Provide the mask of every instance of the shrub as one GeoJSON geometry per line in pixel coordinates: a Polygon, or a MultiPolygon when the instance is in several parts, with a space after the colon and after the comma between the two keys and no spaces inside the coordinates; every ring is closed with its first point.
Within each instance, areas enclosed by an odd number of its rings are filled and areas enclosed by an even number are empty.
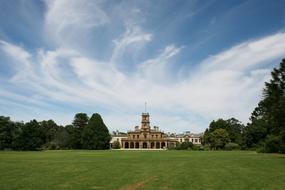
{"type": "Polygon", "coordinates": [[[240,148],[239,144],[230,142],[231,143],[227,143],[225,146],[225,150],[240,150],[241,146],[240,148]]]}
{"type": "Polygon", "coordinates": [[[193,150],[197,150],[202,151],[204,150],[204,146],[202,145],[193,145],[193,150]]]}
{"type": "Polygon", "coordinates": [[[207,151],[211,150],[211,148],[209,144],[205,144],[203,147],[203,150],[207,151]]]}
{"type": "Polygon", "coordinates": [[[263,151],[267,153],[274,153],[279,152],[280,148],[280,138],[279,136],[269,135],[266,139],[264,145],[264,149],[263,151]]]}
{"type": "Polygon", "coordinates": [[[112,147],[114,149],[120,149],[121,147],[119,142],[118,141],[114,141],[116,142],[113,142],[112,147]]]}
{"type": "Polygon", "coordinates": [[[194,146],[192,142],[184,142],[180,143],[177,143],[175,149],[178,150],[191,150],[195,147],[194,146]]]}
{"type": "Polygon", "coordinates": [[[44,150],[57,150],[61,148],[57,145],[57,143],[53,141],[52,141],[51,142],[44,144],[41,148],[44,150]]]}
{"type": "Polygon", "coordinates": [[[181,149],[183,150],[185,150],[190,149],[188,150],[193,149],[193,145],[194,147],[193,143],[189,142],[184,142],[182,143],[181,144],[181,149]]]}

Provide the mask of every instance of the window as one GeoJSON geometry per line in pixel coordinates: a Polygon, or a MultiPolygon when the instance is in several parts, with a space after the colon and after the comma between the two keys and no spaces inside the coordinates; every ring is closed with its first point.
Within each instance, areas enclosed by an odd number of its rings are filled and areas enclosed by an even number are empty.
{"type": "Polygon", "coordinates": [[[156,135],[156,138],[158,138],[158,135],[156,135]]]}
{"type": "Polygon", "coordinates": [[[137,135],[137,139],[139,139],[139,135],[137,135]]]}
{"type": "Polygon", "coordinates": [[[133,139],[135,139],[135,135],[133,135],[133,139]]]}
{"type": "Polygon", "coordinates": [[[180,139],[180,142],[182,142],[182,139],[180,139]]]}
{"type": "Polygon", "coordinates": [[[195,140],[196,144],[198,141],[196,138],[195,140]]]}
{"type": "Polygon", "coordinates": [[[145,140],[147,137],[147,135],[145,133],[144,136],[145,140]]]}

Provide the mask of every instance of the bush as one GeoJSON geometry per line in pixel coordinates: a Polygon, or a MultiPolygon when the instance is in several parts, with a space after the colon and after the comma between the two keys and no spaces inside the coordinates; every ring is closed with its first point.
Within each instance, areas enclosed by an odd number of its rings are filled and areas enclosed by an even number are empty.
{"type": "Polygon", "coordinates": [[[279,136],[269,135],[266,139],[264,144],[264,148],[263,152],[270,153],[275,153],[279,152],[280,148],[280,138],[279,136]]]}
{"type": "Polygon", "coordinates": [[[177,142],[175,148],[175,150],[181,150],[181,143],[177,142]]]}
{"type": "Polygon", "coordinates": [[[114,141],[116,142],[113,142],[112,147],[114,149],[120,149],[121,147],[119,142],[118,141],[114,141]]]}
{"type": "Polygon", "coordinates": [[[204,150],[204,146],[202,145],[193,145],[193,150],[197,150],[202,151],[204,150]]]}
{"type": "Polygon", "coordinates": [[[53,141],[52,141],[48,143],[43,145],[42,148],[42,149],[47,150],[57,150],[61,148],[57,145],[57,143],[53,141]]]}
{"type": "Polygon", "coordinates": [[[181,142],[183,143],[178,143],[176,144],[176,148],[174,149],[179,150],[193,150],[194,146],[192,142],[181,142]]]}
{"type": "Polygon", "coordinates": [[[185,142],[181,143],[181,149],[184,150],[188,150],[186,149],[190,150],[193,149],[194,146],[192,142],[185,142]]]}
{"type": "Polygon", "coordinates": [[[242,148],[238,145],[240,144],[229,142],[231,143],[227,143],[225,146],[225,150],[239,150],[242,148]]]}

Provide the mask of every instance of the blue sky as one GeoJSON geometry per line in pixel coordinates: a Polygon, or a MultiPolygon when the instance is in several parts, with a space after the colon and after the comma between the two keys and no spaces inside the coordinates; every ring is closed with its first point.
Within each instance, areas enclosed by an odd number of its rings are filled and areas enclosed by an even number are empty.
{"type": "Polygon", "coordinates": [[[246,123],[252,111],[260,99],[264,82],[269,79],[271,69],[277,65],[285,55],[285,0],[265,1],[261,0],[241,1],[230,0],[224,1],[127,1],[54,0],[2,0],[0,4],[0,115],[10,116],[12,120],[27,121],[34,119],[54,119],[58,124],[70,124],[75,113],[84,112],[90,115],[96,112],[100,113],[110,130],[128,131],[140,123],[140,115],[144,110],[144,102],[147,101],[147,111],[150,112],[152,125],[158,125],[163,130],[171,132],[181,132],[185,131],[202,132],[213,119],[234,117],[246,123]]]}

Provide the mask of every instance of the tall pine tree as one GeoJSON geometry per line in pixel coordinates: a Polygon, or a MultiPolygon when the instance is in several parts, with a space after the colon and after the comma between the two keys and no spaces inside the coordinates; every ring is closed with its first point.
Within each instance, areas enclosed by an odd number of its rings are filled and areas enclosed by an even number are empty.
{"type": "Polygon", "coordinates": [[[84,149],[97,149],[95,150],[109,149],[109,144],[111,137],[109,133],[108,129],[104,123],[101,117],[98,113],[94,114],[93,114],[91,118],[90,118],[86,127],[84,127],[82,137],[82,144],[84,149]]]}
{"type": "Polygon", "coordinates": [[[68,127],[69,137],[69,139],[70,147],[74,149],[81,149],[82,147],[82,137],[83,129],[87,126],[88,122],[88,115],[85,113],[77,113],[74,117],[74,119],[72,123],[72,126],[68,127]]]}
{"type": "Polygon", "coordinates": [[[283,59],[281,63],[279,68],[274,68],[271,74],[272,79],[270,81],[265,83],[265,87],[263,91],[263,99],[259,103],[257,108],[253,112],[251,118],[251,122],[248,126],[245,131],[245,140],[247,141],[255,136],[256,132],[255,134],[252,130],[253,127],[257,128],[262,128],[262,130],[265,134],[260,136],[258,140],[260,144],[264,143],[264,151],[269,152],[281,152],[285,153],[285,59],[283,59]],[[248,132],[251,131],[251,133],[248,132]]]}

